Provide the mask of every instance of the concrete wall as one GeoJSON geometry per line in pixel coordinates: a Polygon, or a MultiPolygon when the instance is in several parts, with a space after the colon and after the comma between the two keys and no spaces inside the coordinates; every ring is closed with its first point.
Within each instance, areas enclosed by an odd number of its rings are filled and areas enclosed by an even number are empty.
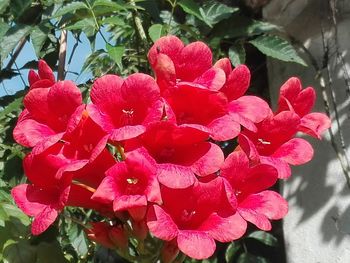
{"type": "MultiPolygon", "coordinates": [[[[315,157],[309,164],[294,168],[293,176],[283,184],[283,193],[290,205],[289,213],[283,222],[288,262],[293,263],[343,263],[350,262],[350,189],[347,184],[338,159],[331,145],[329,135],[327,134],[322,142],[312,139],[311,141],[315,149],[315,157]]],[[[264,16],[266,20],[282,26],[286,29],[287,33],[302,43],[310,52],[319,65],[326,59],[332,82],[329,86],[327,71],[323,69],[321,73],[326,82],[327,88],[331,86],[336,98],[336,108],[339,113],[340,129],[333,120],[333,126],[338,146],[340,147],[339,133],[343,134],[347,154],[350,158],[349,150],[350,134],[350,101],[344,74],[344,70],[350,72],[350,53],[350,0],[330,0],[332,3],[337,2],[337,17],[338,43],[336,43],[336,33],[333,26],[332,13],[328,5],[329,0],[272,0],[264,9],[264,16]],[[345,65],[341,64],[335,53],[337,46],[344,59],[345,65]],[[325,57],[324,43],[329,46],[329,52],[325,57]]],[[[290,76],[299,76],[302,80],[304,86],[312,86],[316,88],[318,95],[317,111],[324,111],[319,79],[315,79],[316,73],[315,69],[311,66],[307,68],[290,63],[284,63],[269,58],[268,62],[269,80],[273,103],[276,104],[279,86],[290,76]]],[[[307,56],[302,55],[306,61],[311,64],[307,56]]],[[[331,108],[333,116],[335,109],[331,108]]],[[[327,95],[331,96],[329,89],[327,95]]]]}

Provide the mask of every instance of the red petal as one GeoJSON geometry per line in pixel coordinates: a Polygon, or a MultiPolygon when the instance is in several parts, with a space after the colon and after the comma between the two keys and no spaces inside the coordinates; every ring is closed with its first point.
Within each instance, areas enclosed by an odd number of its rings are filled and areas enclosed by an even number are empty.
{"type": "Polygon", "coordinates": [[[250,79],[251,77],[249,69],[244,65],[240,65],[234,69],[230,74],[227,79],[226,84],[220,91],[224,93],[228,98],[229,101],[235,100],[239,98],[244,95],[248,88],[250,84],[250,79]]]}
{"type": "Polygon", "coordinates": [[[169,241],[173,239],[177,236],[178,232],[178,229],[176,225],[172,219],[162,208],[157,205],[153,205],[149,207],[147,214],[147,225],[151,233],[158,238],[164,240],[169,241]]]}
{"type": "Polygon", "coordinates": [[[30,90],[24,98],[23,103],[25,107],[32,116],[33,118],[42,122],[43,120],[44,122],[48,119],[49,109],[48,103],[47,101],[49,90],[50,89],[39,88],[30,90]]]}
{"type": "Polygon", "coordinates": [[[142,125],[128,126],[129,125],[116,129],[114,129],[111,134],[110,139],[114,141],[122,141],[137,137],[138,136],[142,134],[146,131],[146,128],[142,125]]]}
{"type": "Polygon", "coordinates": [[[38,72],[41,79],[47,79],[54,83],[55,81],[55,77],[52,70],[44,60],[39,60],[38,65],[38,72]]]}
{"type": "Polygon", "coordinates": [[[117,188],[116,185],[116,183],[114,177],[110,176],[106,176],[98,187],[97,189],[92,196],[91,199],[102,203],[109,203],[113,201],[116,198],[117,194],[115,189],[117,188]]]}
{"type": "Polygon", "coordinates": [[[221,58],[223,59],[219,59],[214,65],[214,67],[220,68],[221,69],[225,72],[226,78],[228,77],[232,70],[232,68],[230,60],[227,58],[221,58]]]}
{"type": "Polygon", "coordinates": [[[123,98],[129,103],[137,105],[140,104],[145,104],[151,106],[154,102],[158,100],[160,96],[160,92],[159,88],[154,79],[150,76],[146,74],[140,73],[135,73],[127,77],[124,82],[121,88],[123,98]]]}
{"type": "Polygon", "coordinates": [[[68,122],[69,118],[82,103],[82,96],[80,91],[72,81],[58,81],[54,86],[50,88],[47,99],[50,112],[54,113],[56,116],[66,123],[68,122]],[[58,106],[56,105],[64,105],[64,107],[58,106]]]}
{"type": "Polygon", "coordinates": [[[32,223],[32,225],[31,230],[33,235],[38,235],[45,231],[51,224],[53,224],[56,219],[58,215],[58,211],[55,210],[50,207],[46,207],[39,215],[37,215],[32,223]]]}
{"type": "Polygon", "coordinates": [[[207,45],[202,42],[196,41],[198,42],[193,42],[182,49],[179,58],[179,66],[177,70],[177,78],[186,81],[192,81],[203,74],[206,71],[211,68],[212,64],[212,53],[210,49],[207,45]]]}
{"type": "Polygon", "coordinates": [[[331,127],[331,121],[327,115],[320,113],[316,112],[305,115],[301,120],[301,124],[300,122],[299,130],[316,138],[321,139],[321,134],[331,127]]]}
{"type": "Polygon", "coordinates": [[[196,178],[190,167],[180,165],[165,163],[163,164],[159,164],[158,167],[158,179],[160,183],[170,188],[180,189],[181,188],[186,188],[192,185],[196,182],[196,178]]]}
{"type": "Polygon", "coordinates": [[[30,87],[31,86],[36,82],[40,80],[40,77],[39,76],[34,70],[30,69],[28,75],[28,79],[30,87]]]}
{"type": "Polygon", "coordinates": [[[279,158],[285,161],[290,164],[295,165],[300,165],[305,163],[311,160],[313,156],[313,152],[314,152],[312,147],[306,140],[299,138],[294,138],[285,143],[276,150],[271,157],[275,158],[279,158]]]}
{"type": "Polygon", "coordinates": [[[177,239],[178,246],[181,251],[188,256],[195,259],[205,259],[211,257],[215,251],[216,247],[214,239],[204,232],[198,231],[184,230],[180,230],[177,239]]]}
{"type": "Polygon", "coordinates": [[[127,210],[127,209],[136,207],[145,206],[147,205],[147,201],[146,196],[142,195],[122,195],[115,199],[113,203],[113,210],[116,211],[127,210]]]}
{"type": "Polygon", "coordinates": [[[149,51],[148,56],[149,61],[153,68],[157,60],[158,55],[160,54],[164,54],[168,56],[172,61],[176,62],[182,49],[183,49],[184,45],[180,39],[174,36],[166,36],[158,39],[154,44],[149,51]]]}
{"type": "Polygon", "coordinates": [[[300,81],[297,77],[293,77],[289,79],[281,86],[280,91],[280,97],[283,97],[287,98],[290,102],[292,98],[296,98],[301,91],[302,90],[302,86],[300,81]]]}
{"type": "Polygon", "coordinates": [[[256,163],[259,163],[259,154],[255,146],[251,140],[246,136],[242,134],[241,133],[238,137],[238,141],[239,145],[246,154],[250,160],[251,160],[256,163]]]}
{"type": "MultiPolygon", "coordinates": [[[[205,149],[209,148],[205,154],[193,164],[191,166],[193,172],[200,176],[205,176],[214,173],[219,170],[224,161],[224,155],[220,147],[215,144],[207,142],[201,144],[196,147],[193,147],[193,150],[202,151],[201,149],[205,149]]],[[[191,153],[195,155],[194,151],[191,153]]]]}
{"type": "Polygon", "coordinates": [[[33,147],[38,143],[44,139],[48,138],[52,135],[57,134],[50,127],[44,124],[38,122],[32,119],[25,119],[25,120],[18,122],[14,129],[13,134],[13,136],[17,143],[27,147],[33,147]]]}
{"type": "Polygon", "coordinates": [[[239,115],[252,121],[255,123],[259,123],[260,122],[264,119],[270,114],[271,110],[268,105],[265,101],[257,97],[253,96],[243,96],[238,99],[233,101],[229,103],[228,109],[230,114],[233,115],[239,115]]]}
{"type": "Polygon", "coordinates": [[[217,91],[221,89],[225,83],[226,79],[224,71],[218,68],[211,68],[205,72],[199,77],[194,80],[194,83],[199,84],[209,89],[210,90],[217,91]]]}
{"type": "Polygon", "coordinates": [[[266,218],[275,220],[283,218],[287,214],[288,210],[288,205],[285,199],[277,193],[273,191],[266,190],[262,192],[248,196],[244,201],[239,204],[239,212],[243,217],[243,218],[259,227],[264,230],[270,230],[265,228],[267,225],[263,218],[261,220],[260,215],[266,216],[266,218]]]}
{"type": "Polygon", "coordinates": [[[210,130],[210,137],[215,140],[220,141],[224,141],[232,139],[236,137],[237,137],[240,132],[240,127],[239,123],[235,121],[233,117],[227,114],[223,116],[212,121],[208,126],[210,130]]]}
{"type": "Polygon", "coordinates": [[[296,113],[301,117],[307,114],[311,111],[314,106],[316,98],[316,94],[315,90],[312,87],[308,87],[300,92],[293,102],[293,107],[296,113]]]}
{"type": "Polygon", "coordinates": [[[101,111],[109,113],[113,113],[113,107],[118,107],[118,104],[124,100],[121,97],[121,87],[123,83],[123,79],[116,75],[108,74],[95,80],[92,87],[90,95],[92,101],[101,111]]]}
{"type": "Polygon", "coordinates": [[[207,232],[212,238],[221,242],[230,242],[234,240],[238,239],[243,236],[246,231],[247,225],[246,221],[237,213],[231,216],[223,218],[218,215],[219,214],[214,213],[209,216],[204,223],[200,226],[199,230],[207,232]]]}
{"type": "Polygon", "coordinates": [[[224,163],[221,169],[220,175],[226,178],[233,185],[235,185],[244,179],[249,170],[249,160],[246,154],[242,151],[237,151],[237,150],[233,152],[226,158],[224,163]]]}
{"type": "Polygon", "coordinates": [[[45,193],[43,193],[32,185],[24,184],[22,184],[15,187],[11,190],[11,194],[15,202],[20,209],[26,214],[30,216],[35,216],[41,213],[41,211],[48,205],[44,203],[46,199],[45,197],[45,193]]]}
{"type": "Polygon", "coordinates": [[[260,156],[260,159],[261,163],[266,164],[273,166],[277,170],[279,179],[285,179],[291,176],[291,169],[288,163],[285,161],[281,159],[277,158],[262,156],[260,156]]]}

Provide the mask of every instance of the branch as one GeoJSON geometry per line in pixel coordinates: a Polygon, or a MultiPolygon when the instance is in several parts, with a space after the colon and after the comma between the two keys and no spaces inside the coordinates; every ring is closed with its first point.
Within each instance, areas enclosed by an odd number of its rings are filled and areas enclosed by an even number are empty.
{"type": "Polygon", "coordinates": [[[16,49],[13,53],[10,60],[9,61],[6,67],[5,66],[5,70],[10,70],[12,67],[17,58],[24,46],[26,42],[26,37],[25,37],[20,40],[18,45],[16,49]]]}
{"type": "Polygon", "coordinates": [[[61,30],[59,54],[58,68],[58,72],[57,79],[59,80],[63,80],[65,76],[65,62],[66,58],[67,42],[67,31],[63,29],[61,30]]]}

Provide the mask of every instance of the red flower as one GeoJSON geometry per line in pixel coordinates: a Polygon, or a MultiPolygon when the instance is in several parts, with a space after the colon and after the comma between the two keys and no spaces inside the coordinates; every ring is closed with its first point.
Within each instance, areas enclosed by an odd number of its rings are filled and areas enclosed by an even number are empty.
{"type": "Polygon", "coordinates": [[[128,150],[139,147],[144,147],[155,160],[157,164],[159,182],[171,188],[185,188],[191,186],[196,180],[196,175],[201,176],[205,176],[218,171],[224,159],[223,153],[219,146],[206,141],[208,138],[208,134],[204,132],[191,127],[181,126],[176,126],[175,124],[165,121],[150,124],[144,134],[135,140],[127,142],[125,148],[128,150]]]}
{"type": "Polygon", "coordinates": [[[174,36],[165,36],[156,41],[149,51],[148,56],[149,61],[156,74],[158,84],[161,89],[162,93],[175,86],[180,83],[189,84],[196,86],[208,88],[213,90],[217,90],[221,88],[225,82],[225,74],[219,69],[212,68],[212,53],[209,47],[205,43],[197,41],[185,46],[181,40],[174,36]]]}
{"type": "Polygon", "coordinates": [[[307,87],[306,89],[302,89],[301,81],[296,77],[292,77],[283,84],[280,90],[280,94],[278,104],[278,108],[277,112],[289,110],[294,112],[300,116],[301,120],[298,130],[310,135],[314,137],[319,139],[321,138],[321,134],[331,126],[331,122],[329,118],[324,114],[316,112],[310,113],[315,103],[316,97],[315,90],[311,87],[307,87]]]}
{"type": "Polygon", "coordinates": [[[30,70],[28,75],[28,79],[30,87],[30,89],[41,88],[46,88],[50,87],[54,85],[56,81],[52,70],[47,64],[44,60],[39,60],[38,63],[38,72],[37,74],[34,70],[30,70]]]}
{"type": "Polygon", "coordinates": [[[70,118],[78,107],[82,104],[82,96],[79,90],[72,81],[61,81],[48,88],[46,87],[39,87],[31,89],[25,97],[23,102],[25,107],[19,118],[16,126],[13,132],[14,139],[20,144],[27,147],[32,147],[44,144],[48,141],[54,143],[61,139],[67,128],[70,118]]]}
{"type": "Polygon", "coordinates": [[[251,167],[249,164],[249,159],[243,151],[235,151],[227,157],[223,166],[221,169],[221,176],[227,179],[234,191],[237,198],[238,204],[237,210],[244,219],[254,224],[259,228],[266,231],[271,230],[271,226],[270,219],[276,220],[284,217],[288,210],[287,202],[277,193],[266,189],[274,185],[277,179],[277,171],[272,166],[265,164],[261,164],[251,167]]]}
{"type": "Polygon", "coordinates": [[[239,138],[239,145],[255,163],[265,163],[274,166],[278,171],[278,178],[288,178],[291,174],[289,164],[296,165],[301,165],[311,160],[313,156],[313,148],[308,142],[300,138],[293,138],[297,131],[300,123],[300,119],[298,115],[290,111],[284,111],[274,116],[272,114],[267,118],[257,125],[258,129],[256,133],[251,132],[247,130],[243,131],[239,138]]]}
{"type": "Polygon", "coordinates": [[[240,124],[249,129],[256,131],[254,123],[260,122],[267,116],[270,111],[268,104],[259,98],[252,96],[242,96],[248,88],[250,80],[250,73],[247,67],[241,66],[232,71],[231,65],[228,59],[220,61],[212,68],[212,55],[210,50],[203,42],[196,42],[184,47],[183,43],[177,38],[173,36],[168,36],[159,39],[150,50],[148,56],[151,64],[156,73],[158,83],[162,91],[162,95],[169,104],[172,110],[167,111],[177,124],[187,124],[199,129],[208,131],[214,140],[223,141],[231,139],[237,136],[240,131],[240,124]]]}
{"type": "Polygon", "coordinates": [[[116,248],[122,251],[126,250],[128,246],[128,237],[126,231],[121,227],[123,226],[113,226],[103,222],[95,222],[90,224],[93,226],[85,231],[89,239],[105,247],[112,249],[116,249],[116,248]]]}
{"type": "Polygon", "coordinates": [[[144,149],[139,149],[127,153],[125,160],[117,163],[106,172],[106,176],[93,195],[91,199],[104,203],[108,203],[113,202],[113,207],[114,211],[128,210],[135,219],[141,220],[144,216],[148,202],[161,203],[159,184],[157,180],[157,171],[155,163],[144,149]]]}
{"type": "Polygon", "coordinates": [[[159,88],[153,78],[145,74],[137,73],[131,75],[125,80],[115,75],[107,75],[100,78],[94,82],[90,96],[93,103],[86,107],[92,119],[111,135],[110,138],[113,140],[120,141],[136,137],[145,131],[144,125],[152,121],[160,120],[163,114],[163,104],[160,99],[160,93],[159,88]]]}
{"type": "Polygon", "coordinates": [[[219,177],[208,182],[198,182],[186,189],[172,189],[162,186],[161,191],[163,202],[161,206],[157,205],[153,205],[149,208],[147,216],[147,222],[150,232],[155,236],[163,240],[168,241],[175,239],[180,251],[192,258],[199,259],[209,258],[214,252],[216,247],[215,240],[222,242],[229,242],[239,238],[245,233],[247,224],[235,211],[236,200],[233,194],[228,198],[227,194],[232,191],[228,185],[219,177]]]}

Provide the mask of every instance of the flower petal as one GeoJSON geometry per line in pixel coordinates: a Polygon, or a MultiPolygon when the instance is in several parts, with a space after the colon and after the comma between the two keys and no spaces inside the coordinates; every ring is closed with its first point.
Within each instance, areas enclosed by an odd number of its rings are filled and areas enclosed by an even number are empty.
{"type": "Polygon", "coordinates": [[[211,257],[215,251],[216,245],[214,239],[204,232],[198,231],[184,230],[180,230],[177,239],[178,246],[180,251],[181,251],[188,256],[195,259],[205,259],[211,257]]]}
{"type": "Polygon", "coordinates": [[[158,179],[160,183],[170,188],[180,189],[181,188],[186,188],[192,185],[196,182],[196,178],[193,172],[190,167],[179,165],[167,163],[163,163],[165,164],[159,164],[158,167],[158,179]]]}
{"type": "Polygon", "coordinates": [[[313,156],[313,152],[314,152],[312,147],[306,140],[299,138],[293,138],[278,148],[270,157],[279,158],[285,161],[290,164],[295,165],[300,165],[305,163],[311,160],[313,156]]]}
{"type": "Polygon", "coordinates": [[[158,238],[164,240],[169,241],[173,239],[177,236],[178,232],[178,229],[176,225],[172,219],[162,208],[157,205],[153,205],[149,207],[147,214],[147,225],[151,233],[158,238]]]}
{"type": "Polygon", "coordinates": [[[56,219],[58,215],[58,211],[55,210],[48,206],[42,211],[42,212],[35,217],[33,223],[32,221],[31,231],[33,235],[38,235],[47,230],[50,225],[53,224],[56,219]]]}

